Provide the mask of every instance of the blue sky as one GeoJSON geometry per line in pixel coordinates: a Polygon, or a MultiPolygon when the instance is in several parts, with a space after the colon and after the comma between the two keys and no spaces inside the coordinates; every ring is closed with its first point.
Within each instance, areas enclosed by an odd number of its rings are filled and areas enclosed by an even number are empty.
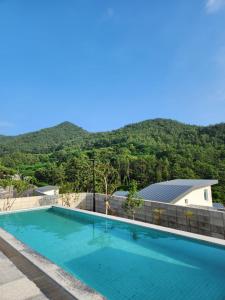
{"type": "Polygon", "coordinates": [[[16,134],[35,130],[68,120],[90,131],[103,131],[117,128],[126,124],[159,117],[176,119],[185,122],[205,125],[225,121],[225,0],[88,0],[0,0],[0,134],[16,134]]]}

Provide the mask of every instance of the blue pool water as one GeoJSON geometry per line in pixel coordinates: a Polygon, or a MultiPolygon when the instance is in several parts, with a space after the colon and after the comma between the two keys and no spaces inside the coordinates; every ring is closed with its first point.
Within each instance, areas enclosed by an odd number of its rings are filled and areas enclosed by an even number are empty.
{"type": "Polygon", "coordinates": [[[118,300],[122,299],[159,300],[187,300],[220,300],[225,299],[225,248],[218,247],[154,230],[142,227],[82,213],[59,208],[51,208],[32,211],[0,215],[0,226],[31,247],[76,277],[108,298],[118,300]]]}

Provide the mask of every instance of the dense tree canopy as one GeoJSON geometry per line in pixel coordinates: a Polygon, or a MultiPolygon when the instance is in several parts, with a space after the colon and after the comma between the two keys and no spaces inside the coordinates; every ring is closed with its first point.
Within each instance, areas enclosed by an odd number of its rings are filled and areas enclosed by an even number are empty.
{"type": "Polygon", "coordinates": [[[131,180],[136,180],[139,189],[153,182],[178,178],[192,178],[219,179],[219,185],[213,187],[213,195],[215,200],[225,203],[225,124],[204,127],[200,126],[186,125],[172,120],[156,119],[129,125],[115,131],[99,133],[89,133],[78,127],[68,122],[62,124],[55,127],[15,137],[8,137],[0,136],[0,174],[5,172],[6,168],[13,170],[32,182],[39,185],[48,184],[55,184],[60,185],[63,191],[92,191],[92,156],[94,151],[96,159],[96,170],[97,192],[106,192],[110,193],[115,189],[127,189],[131,180]]]}

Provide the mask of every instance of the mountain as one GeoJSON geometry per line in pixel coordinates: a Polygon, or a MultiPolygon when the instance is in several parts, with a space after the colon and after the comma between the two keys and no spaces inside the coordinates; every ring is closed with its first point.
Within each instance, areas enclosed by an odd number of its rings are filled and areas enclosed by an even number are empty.
{"type": "Polygon", "coordinates": [[[55,150],[72,141],[76,144],[82,144],[83,138],[88,135],[87,131],[69,122],[65,122],[53,127],[47,128],[34,132],[23,134],[16,136],[0,136],[0,154],[17,151],[25,152],[38,153],[42,153],[51,152],[55,150]]]}
{"type": "MultiPolygon", "coordinates": [[[[225,203],[225,123],[207,126],[190,125],[167,119],[153,119],[125,126],[116,130],[104,132],[91,133],[69,122],[65,122],[53,127],[30,133],[9,137],[0,135],[0,167],[12,168],[24,176],[32,177],[32,182],[39,185],[46,184],[53,184],[66,185],[70,191],[91,191],[92,181],[90,165],[90,152],[95,152],[98,167],[105,165],[107,171],[112,168],[109,179],[113,187],[119,185],[123,189],[128,189],[130,180],[135,180],[140,188],[154,182],[178,178],[192,178],[219,179],[219,184],[212,188],[214,199],[225,203]]],[[[104,192],[104,184],[99,177],[96,189],[100,192],[104,192]]],[[[98,174],[103,173],[100,169],[98,174]]]]}
{"type": "Polygon", "coordinates": [[[225,123],[207,126],[200,126],[184,124],[180,122],[168,119],[153,119],[127,125],[119,129],[107,132],[91,133],[85,130],[80,127],[69,122],[64,122],[51,128],[47,128],[34,132],[23,134],[16,136],[6,136],[0,135],[0,154],[7,153],[11,153],[17,151],[32,153],[47,153],[64,148],[66,146],[81,147],[89,149],[94,147],[98,148],[116,145],[123,145],[134,144],[140,147],[150,147],[152,151],[156,150],[159,145],[168,145],[193,144],[201,146],[206,145],[224,145],[225,141],[225,123]]]}

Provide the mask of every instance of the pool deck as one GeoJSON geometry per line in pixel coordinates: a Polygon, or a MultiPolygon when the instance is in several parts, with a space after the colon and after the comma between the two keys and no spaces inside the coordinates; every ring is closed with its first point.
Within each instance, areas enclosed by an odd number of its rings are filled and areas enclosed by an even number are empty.
{"type": "Polygon", "coordinates": [[[71,300],[76,298],[71,295],[59,285],[50,278],[47,274],[43,272],[33,264],[24,257],[16,250],[6,242],[0,238],[0,299],[3,300],[31,300],[60,299],[71,300]]]}
{"type": "MultiPolygon", "coordinates": [[[[43,292],[48,299],[57,300],[70,300],[74,299],[91,300],[101,300],[105,299],[102,295],[86,285],[73,276],[66,272],[58,266],[50,261],[21,242],[0,227],[0,251],[30,280],[43,292]]],[[[21,298],[21,300],[26,299],[32,300],[29,298],[21,298]]],[[[6,298],[3,300],[11,300],[11,298],[6,298]]],[[[2,299],[0,293],[0,299],[2,299]]],[[[15,299],[20,300],[20,298],[15,299]]]]}
{"type": "Polygon", "coordinates": [[[3,300],[19,300],[17,299],[23,300],[27,299],[34,300],[43,300],[48,299],[35,284],[24,275],[6,256],[0,251],[0,298],[3,300]]]}

